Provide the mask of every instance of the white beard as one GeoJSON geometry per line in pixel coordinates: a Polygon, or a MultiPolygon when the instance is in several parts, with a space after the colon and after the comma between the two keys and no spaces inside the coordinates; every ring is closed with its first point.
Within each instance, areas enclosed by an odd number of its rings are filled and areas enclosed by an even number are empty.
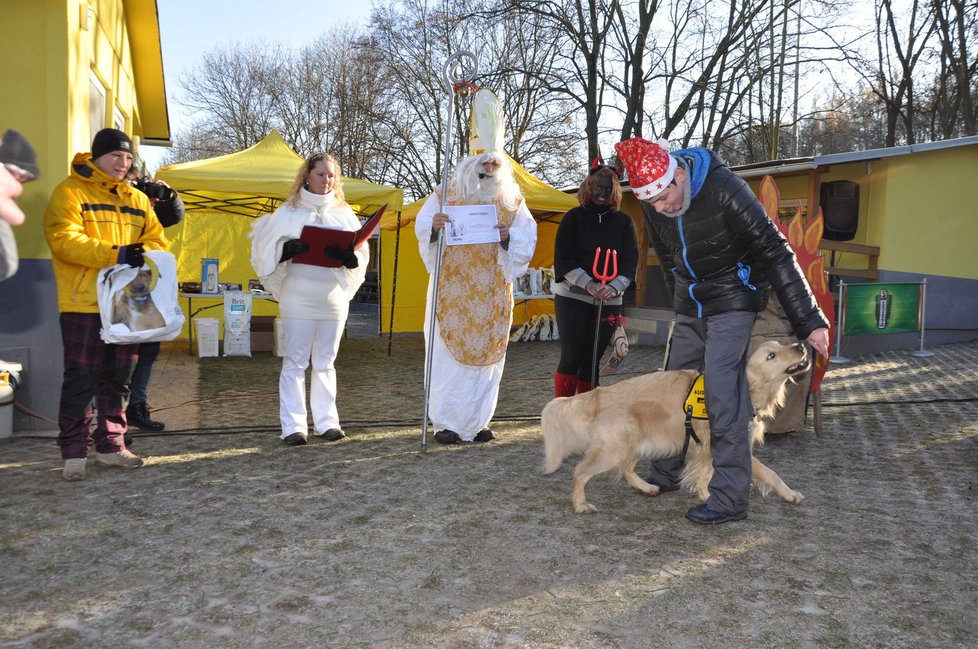
{"type": "Polygon", "coordinates": [[[494,204],[500,196],[500,188],[496,176],[487,176],[479,180],[478,189],[471,198],[473,204],[494,204]]]}

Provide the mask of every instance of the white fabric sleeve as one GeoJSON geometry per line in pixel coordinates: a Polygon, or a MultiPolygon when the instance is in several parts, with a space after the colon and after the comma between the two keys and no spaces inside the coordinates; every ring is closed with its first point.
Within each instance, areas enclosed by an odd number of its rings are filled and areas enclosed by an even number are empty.
{"type": "Polygon", "coordinates": [[[510,241],[508,249],[499,249],[499,262],[503,270],[505,280],[511,283],[514,279],[527,272],[529,264],[533,256],[537,240],[537,225],[526,205],[525,201],[522,201],[509,231],[510,241]]]}

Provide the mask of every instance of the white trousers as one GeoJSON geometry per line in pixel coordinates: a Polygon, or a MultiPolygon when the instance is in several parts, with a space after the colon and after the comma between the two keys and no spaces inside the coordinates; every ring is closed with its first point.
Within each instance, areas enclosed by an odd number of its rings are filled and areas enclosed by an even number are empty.
{"type": "Polygon", "coordinates": [[[337,355],[344,327],[344,321],[329,320],[281,319],[285,335],[285,350],[279,384],[281,435],[282,439],[294,433],[308,434],[306,399],[306,370],[312,360],[310,399],[315,434],[320,434],[331,428],[340,428],[338,412],[336,405],[336,377],[334,362],[337,355]]]}
{"type": "MultiPolygon", "coordinates": [[[[500,359],[497,363],[486,366],[469,366],[458,363],[440,337],[440,329],[436,320],[435,327],[435,337],[432,348],[432,369],[429,400],[429,416],[435,431],[448,430],[456,432],[463,441],[472,441],[477,433],[489,425],[497,405],[499,389],[506,358],[500,359]]],[[[427,338],[427,325],[424,332],[427,338]]]]}

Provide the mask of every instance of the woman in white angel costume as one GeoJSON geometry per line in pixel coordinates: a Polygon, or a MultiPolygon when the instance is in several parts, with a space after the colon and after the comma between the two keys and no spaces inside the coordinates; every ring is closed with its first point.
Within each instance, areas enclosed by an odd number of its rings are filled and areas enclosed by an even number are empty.
{"type": "Polygon", "coordinates": [[[288,195],[276,212],[259,218],[252,232],[252,265],[266,289],[278,300],[285,337],[285,349],[279,383],[281,437],[286,444],[296,446],[306,444],[308,435],[305,383],[306,369],[312,361],[310,400],[315,435],[326,441],[336,441],[346,436],[341,428],[336,403],[336,376],[334,365],[347,318],[350,301],[364,280],[370,254],[366,242],[356,250],[331,247],[316,252],[336,261],[335,267],[296,262],[294,258],[310,249],[300,237],[305,226],[352,231],[359,230],[360,224],[350,205],[345,203],[338,162],[327,154],[316,154],[304,162],[288,195]]]}
{"type": "Polygon", "coordinates": [[[433,309],[432,288],[439,231],[452,221],[440,208],[437,194],[430,195],[416,217],[415,227],[420,254],[430,274],[426,305],[425,334],[432,360],[430,382],[429,411],[438,443],[486,442],[495,438],[488,426],[495,410],[512,320],[514,280],[526,271],[534,252],[537,237],[536,224],[525,204],[507,158],[499,152],[492,151],[466,157],[459,162],[449,180],[445,205],[495,205],[500,242],[445,246],[441,264],[437,308],[433,309]],[[435,321],[433,341],[428,339],[429,324],[434,311],[435,321]]]}

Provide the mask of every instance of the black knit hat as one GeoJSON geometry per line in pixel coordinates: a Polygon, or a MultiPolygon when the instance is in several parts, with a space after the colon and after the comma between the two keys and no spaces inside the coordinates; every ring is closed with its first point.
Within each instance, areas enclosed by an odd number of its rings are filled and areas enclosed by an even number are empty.
{"type": "Polygon", "coordinates": [[[0,142],[0,163],[10,163],[20,168],[32,178],[37,178],[40,174],[34,149],[26,139],[20,133],[13,129],[8,129],[0,142]]]}
{"type": "Polygon", "coordinates": [[[96,159],[108,153],[116,151],[120,151],[133,152],[132,140],[122,131],[112,128],[106,128],[99,131],[95,136],[92,145],[92,158],[96,159]]]}

